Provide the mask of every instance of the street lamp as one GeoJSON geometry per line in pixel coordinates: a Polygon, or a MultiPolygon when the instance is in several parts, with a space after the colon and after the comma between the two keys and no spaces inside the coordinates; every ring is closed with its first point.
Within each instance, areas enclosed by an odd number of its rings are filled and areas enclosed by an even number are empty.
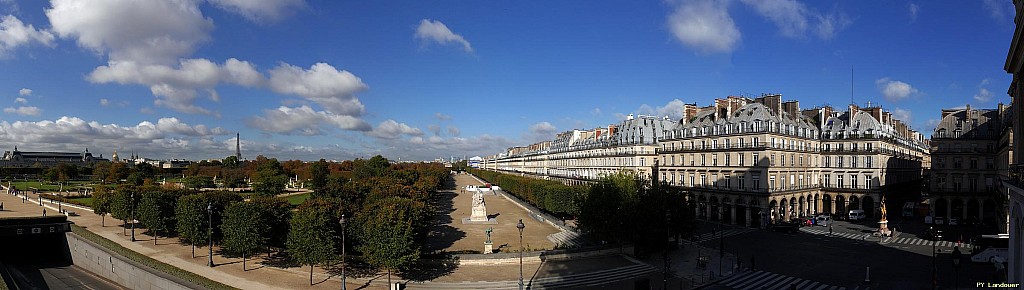
{"type": "Polygon", "coordinates": [[[135,234],[135,218],[134,214],[135,204],[134,193],[133,191],[130,195],[130,200],[131,218],[132,222],[131,227],[131,241],[134,242],[136,241],[135,234]]]}
{"type": "Polygon", "coordinates": [[[936,249],[936,245],[938,241],[933,241],[932,246],[933,246],[932,253],[932,260],[933,264],[932,271],[932,290],[936,289],[937,285],[937,273],[936,258],[936,254],[941,252],[941,249],[936,249]]]}
{"type": "Polygon", "coordinates": [[[961,257],[962,253],[960,251],[958,246],[955,246],[952,253],[952,261],[955,272],[955,282],[954,286],[957,290],[958,288],[958,278],[959,274],[958,272],[961,265],[961,257]]]}
{"type": "Polygon", "coordinates": [[[525,226],[521,218],[516,226],[519,231],[520,237],[520,266],[519,289],[522,290],[524,289],[523,272],[523,251],[524,251],[522,239],[525,226]]]}
{"type": "Polygon", "coordinates": [[[212,256],[213,239],[212,238],[212,214],[213,208],[212,203],[208,203],[207,211],[209,216],[208,231],[209,248],[208,251],[208,267],[214,267],[212,256]]]}
{"type": "Polygon", "coordinates": [[[346,265],[346,249],[345,245],[346,235],[345,231],[346,227],[346,221],[345,216],[343,213],[338,223],[341,225],[342,237],[342,258],[341,256],[342,262],[342,285],[341,289],[346,290],[346,275],[345,271],[346,265]]]}

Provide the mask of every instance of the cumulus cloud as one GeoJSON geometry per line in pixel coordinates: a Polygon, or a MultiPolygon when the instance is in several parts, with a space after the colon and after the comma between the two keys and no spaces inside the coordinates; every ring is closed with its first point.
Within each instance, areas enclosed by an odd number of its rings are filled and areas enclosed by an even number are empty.
{"type": "MultiPolygon", "coordinates": [[[[681,120],[685,103],[678,99],[674,99],[663,106],[652,107],[646,104],[642,104],[635,113],[656,116],[660,117],[667,116],[673,120],[681,120]]],[[[619,114],[616,116],[623,116],[619,119],[625,119],[625,115],[619,114]]]]}
{"type": "Polygon", "coordinates": [[[983,79],[978,86],[978,92],[973,97],[976,101],[981,102],[988,102],[992,100],[994,96],[993,96],[992,92],[987,89],[987,85],[990,83],[990,79],[983,79]]]}
{"type": "Polygon", "coordinates": [[[176,118],[169,117],[167,118],[160,118],[156,124],[156,128],[164,132],[190,136],[228,135],[230,132],[219,127],[213,128],[212,129],[202,124],[193,126],[183,122],[176,118]]]}
{"type": "Polygon", "coordinates": [[[443,114],[439,112],[437,112],[436,111],[435,116],[438,120],[443,121],[451,120],[452,118],[452,116],[443,114]]]}
{"type": "Polygon", "coordinates": [[[26,104],[28,103],[27,99],[19,97],[15,99],[15,103],[20,104],[26,104]]]}
{"type": "Polygon", "coordinates": [[[550,135],[554,134],[558,129],[550,123],[545,121],[546,122],[541,122],[534,124],[529,127],[529,132],[536,135],[550,135]]]}
{"type": "Polygon", "coordinates": [[[912,112],[908,110],[900,108],[894,108],[891,112],[894,119],[900,120],[908,124],[912,122],[912,112]]]}
{"type": "Polygon", "coordinates": [[[28,96],[32,94],[33,92],[33,90],[27,88],[23,88],[19,90],[19,95],[22,96],[28,96]]]}
{"type": "Polygon", "coordinates": [[[400,123],[390,119],[377,124],[379,125],[371,131],[367,133],[367,135],[383,139],[396,139],[400,138],[404,135],[413,136],[421,136],[424,134],[420,129],[412,127],[404,123],[400,123]]]}
{"type": "Polygon", "coordinates": [[[42,110],[37,107],[33,106],[21,106],[19,107],[8,107],[3,109],[4,112],[10,114],[16,114],[26,116],[39,116],[42,110]]]}
{"type": "Polygon", "coordinates": [[[441,130],[441,126],[434,124],[432,124],[428,126],[428,131],[430,131],[435,136],[440,136],[441,130]]]}
{"type": "Polygon", "coordinates": [[[302,0],[262,0],[258,1],[240,0],[210,0],[211,3],[227,11],[239,14],[248,19],[255,22],[265,22],[263,21],[274,22],[280,20],[290,15],[296,10],[306,7],[306,3],[302,0]]]}
{"type": "Polygon", "coordinates": [[[794,38],[802,38],[812,31],[821,39],[831,39],[837,32],[842,30],[851,23],[849,18],[840,13],[825,14],[809,8],[802,3],[795,0],[740,0],[745,4],[751,7],[759,14],[775,25],[783,36],[794,38]]]}
{"type": "Polygon", "coordinates": [[[298,107],[290,107],[282,106],[276,109],[270,110],[264,110],[264,115],[251,118],[245,121],[248,126],[268,132],[289,135],[296,134],[310,136],[323,134],[322,128],[325,124],[341,129],[353,131],[368,131],[372,128],[368,123],[358,118],[350,116],[334,114],[326,111],[317,111],[306,105],[298,107]]]}
{"type": "Polygon", "coordinates": [[[339,71],[334,67],[326,63],[318,63],[313,65],[307,70],[288,64],[282,64],[270,71],[269,87],[275,92],[300,96],[317,103],[327,111],[333,114],[349,116],[361,116],[365,110],[364,106],[354,94],[369,88],[360,78],[349,72],[344,70],[339,71]]]}
{"type": "Polygon", "coordinates": [[[450,125],[446,128],[449,135],[449,136],[456,137],[460,136],[461,132],[461,131],[458,127],[451,125],[450,125]]]}
{"type": "Polygon", "coordinates": [[[728,2],[720,1],[698,0],[700,1],[681,1],[673,5],[673,11],[667,18],[666,24],[675,38],[683,44],[705,54],[731,52],[739,45],[742,35],[728,12],[728,2]]]}
{"type": "Polygon", "coordinates": [[[919,94],[918,90],[907,83],[886,77],[876,80],[876,85],[883,97],[892,102],[899,101],[904,99],[912,95],[919,94]]]}
{"type": "Polygon", "coordinates": [[[422,19],[419,24],[414,35],[415,38],[425,42],[432,42],[444,45],[445,44],[452,43],[461,44],[465,52],[473,52],[471,45],[464,37],[451,31],[444,23],[436,20],[422,19]]]}
{"type": "Polygon", "coordinates": [[[105,98],[101,98],[100,101],[100,105],[106,107],[110,105],[110,101],[109,100],[105,98]]]}
{"type": "Polygon", "coordinates": [[[400,152],[401,156],[409,159],[430,160],[437,157],[460,156],[465,155],[472,156],[476,155],[483,156],[496,154],[518,143],[503,137],[485,135],[470,137],[454,137],[444,138],[436,136],[427,137],[417,136],[406,139],[382,140],[386,147],[382,149],[392,152],[400,152]]]}
{"type": "Polygon", "coordinates": [[[0,57],[5,55],[19,46],[33,44],[40,44],[46,46],[53,46],[55,37],[51,31],[36,29],[33,25],[24,23],[16,17],[12,15],[7,15],[0,18],[0,57]]]}

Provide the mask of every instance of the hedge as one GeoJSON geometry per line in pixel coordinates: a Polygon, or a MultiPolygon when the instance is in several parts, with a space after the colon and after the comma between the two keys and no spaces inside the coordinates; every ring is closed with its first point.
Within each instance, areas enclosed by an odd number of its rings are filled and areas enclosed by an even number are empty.
{"type": "Polygon", "coordinates": [[[577,200],[586,190],[586,186],[569,186],[557,181],[539,179],[476,169],[469,169],[469,173],[500,187],[504,190],[540,209],[558,216],[575,216],[578,212],[577,200]]]}

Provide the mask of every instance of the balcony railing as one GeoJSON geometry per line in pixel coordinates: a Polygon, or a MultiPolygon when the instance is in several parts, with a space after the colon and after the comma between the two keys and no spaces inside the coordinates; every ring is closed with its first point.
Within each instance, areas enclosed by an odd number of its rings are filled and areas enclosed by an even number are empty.
{"type": "Polygon", "coordinates": [[[1008,177],[1006,180],[1012,185],[1018,188],[1024,189],[1024,164],[1013,164],[1010,165],[1008,177]]]}

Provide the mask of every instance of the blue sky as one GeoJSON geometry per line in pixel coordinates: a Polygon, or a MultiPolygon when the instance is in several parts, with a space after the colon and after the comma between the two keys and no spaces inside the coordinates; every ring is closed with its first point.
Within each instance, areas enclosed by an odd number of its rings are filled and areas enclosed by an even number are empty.
{"type": "Polygon", "coordinates": [[[1005,94],[1011,78],[1002,69],[1013,32],[1013,8],[1010,0],[958,1],[806,1],[786,0],[684,1],[432,1],[174,0],[158,1],[98,0],[0,1],[0,150],[84,150],[102,154],[136,152],[151,158],[221,158],[233,154],[235,132],[241,132],[244,158],[261,154],[282,159],[346,159],[381,154],[393,159],[427,160],[439,157],[494,154],[508,147],[552,139],[556,132],[615,124],[628,113],[679,116],[682,103],[708,104],[717,97],[779,93],[806,108],[825,104],[844,106],[852,101],[879,104],[927,135],[938,121],[940,109],[967,105],[989,108],[1011,101],[1005,94]]]}

